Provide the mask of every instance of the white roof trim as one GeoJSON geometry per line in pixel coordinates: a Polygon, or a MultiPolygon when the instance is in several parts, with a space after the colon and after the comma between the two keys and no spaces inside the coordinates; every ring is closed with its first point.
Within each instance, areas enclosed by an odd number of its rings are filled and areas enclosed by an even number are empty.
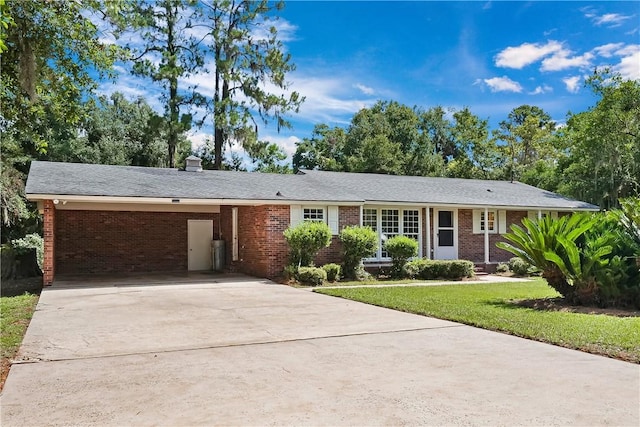
{"type": "Polygon", "coordinates": [[[209,199],[169,198],[133,197],[115,196],[100,196],[49,194],[27,194],[26,198],[31,201],[52,200],[80,202],[109,203],[138,204],[153,204],[208,205],[289,205],[294,204],[317,205],[325,206],[329,205],[344,206],[358,206],[362,205],[362,201],[330,201],[288,200],[290,199],[278,200],[242,199],[209,199]]]}

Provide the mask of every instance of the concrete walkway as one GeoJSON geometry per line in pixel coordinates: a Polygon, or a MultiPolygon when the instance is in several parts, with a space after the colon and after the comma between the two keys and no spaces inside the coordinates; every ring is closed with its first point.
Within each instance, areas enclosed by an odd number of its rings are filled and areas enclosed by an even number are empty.
{"type": "MultiPolygon", "coordinates": [[[[451,280],[445,281],[432,281],[403,283],[387,283],[363,285],[352,285],[352,286],[372,288],[397,287],[418,286],[432,286],[455,285],[486,284],[484,283],[502,283],[527,282],[532,279],[526,278],[511,277],[488,274],[486,275],[477,276],[472,280],[463,280],[455,281],[451,280]]],[[[326,289],[343,288],[346,286],[332,286],[313,287],[306,287],[302,289],[313,291],[315,289],[326,289]]]]}
{"type": "Polygon", "coordinates": [[[317,294],[244,277],[230,279],[153,285],[101,283],[97,285],[44,289],[21,351],[22,363],[13,366],[0,399],[2,426],[47,425],[165,425],[169,426],[230,425],[639,425],[640,366],[436,319],[409,314],[317,294]]]}

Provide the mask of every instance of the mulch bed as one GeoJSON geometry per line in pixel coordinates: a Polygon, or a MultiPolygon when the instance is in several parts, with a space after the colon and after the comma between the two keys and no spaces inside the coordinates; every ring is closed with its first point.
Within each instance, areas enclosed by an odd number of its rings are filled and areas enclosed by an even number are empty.
{"type": "Polygon", "coordinates": [[[577,313],[606,315],[620,317],[640,317],[640,311],[635,309],[615,308],[604,308],[572,305],[567,303],[563,298],[543,298],[540,299],[514,300],[510,302],[518,306],[545,311],[556,311],[577,313]]]}

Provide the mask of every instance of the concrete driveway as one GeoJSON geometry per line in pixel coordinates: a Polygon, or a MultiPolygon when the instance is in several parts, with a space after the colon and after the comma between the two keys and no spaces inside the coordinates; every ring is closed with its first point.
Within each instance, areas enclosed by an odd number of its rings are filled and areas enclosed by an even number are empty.
{"type": "Polygon", "coordinates": [[[0,400],[3,426],[20,425],[540,425],[639,425],[640,366],[453,323],[351,302],[246,277],[236,276],[176,284],[170,281],[148,285],[103,282],[93,287],[50,288],[44,291],[20,352],[24,362],[13,366],[0,400]]]}

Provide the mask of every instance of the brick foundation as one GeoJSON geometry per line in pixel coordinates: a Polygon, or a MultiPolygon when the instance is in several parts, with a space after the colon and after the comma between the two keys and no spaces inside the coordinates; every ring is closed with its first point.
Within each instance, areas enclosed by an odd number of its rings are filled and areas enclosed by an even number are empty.
{"type": "MultiPolygon", "coordinates": [[[[55,232],[50,239],[55,235],[55,273],[60,274],[113,273],[128,272],[181,271],[186,271],[188,261],[187,246],[188,242],[187,221],[191,219],[214,220],[214,239],[217,234],[219,214],[198,213],[97,211],[57,210],[55,214],[55,232]]],[[[46,201],[45,203],[45,221],[47,217],[46,201]]],[[[47,235],[45,226],[45,240],[47,235]]]]}

